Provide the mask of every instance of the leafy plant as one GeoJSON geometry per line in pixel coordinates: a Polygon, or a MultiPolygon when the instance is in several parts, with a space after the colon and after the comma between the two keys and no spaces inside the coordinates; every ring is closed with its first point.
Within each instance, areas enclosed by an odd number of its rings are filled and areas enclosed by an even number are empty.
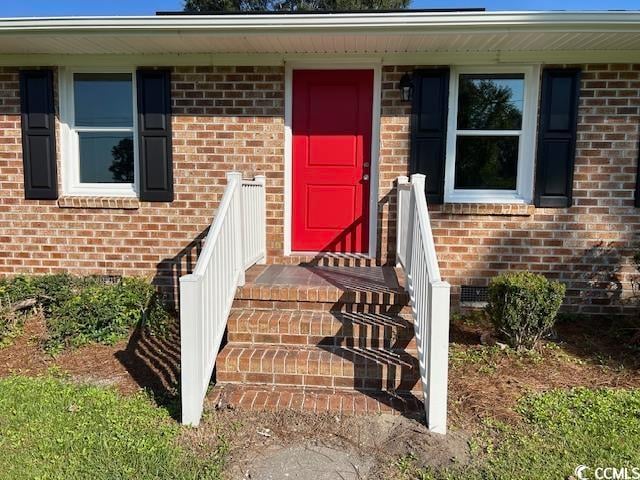
{"type": "Polygon", "coordinates": [[[11,344],[12,340],[22,331],[25,316],[30,310],[27,308],[20,308],[20,304],[29,298],[34,298],[34,302],[32,306],[36,306],[35,300],[37,289],[37,284],[29,277],[19,276],[10,279],[6,278],[0,279],[0,347],[11,344]]]}
{"type": "Polygon", "coordinates": [[[48,338],[45,344],[47,350],[54,353],[66,347],[77,347],[92,342],[112,344],[122,338],[136,325],[146,325],[155,330],[162,329],[167,323],[168,315],[161,303],[154,287],[146,280],[135,278],[124,278],[118,282],[113,284],[100,282],[93,279],[87,280],[62,302],[51,304],[46,320],[48,338]]]}
{"type": "Polygon", "coordinates": [[[503,335],[512,347],[519,349],[530,349],[552,328],[557,313],[565,295],[565,286],[558,281],[550,281],[543,276],[526,272],[519,272],[499,275],[490,281],[487,311],[496,330],[503,335]]]}
{"type": "MultiPolygon", "coordinates": [[[[629,334],[625,335],[627,341],[632,344],[640,347],[640,315],[636,314],[626,319],[622,322],[623,326],[623,330],[627,330],[629,334]]],[[[637,302],[640,297],[638,290],[640,290],[640,278],[632,279],[635,293],[633,297],[637,302]]],[[[633,260],[636,270],[640,271],[640,251],[637,251],[634,255],[633,260]]]]}
{"type": "Polygon", "coordinates": [[[18,276],[0,280],[0,344],[7,343],[20,330],[24,317],[24,310],[16,310],[14,306],[24,303],[42,311],[47,329],[46,349],[54,354],[67,347],[75,347],[94,342],[110,344],[124,337],[134,325],[144,325],[156,331],[162,331],[168,323],[169,315],[154,287],[146,280],[138,278],[123,278],[112,281],[96,276],[79,277],[65,274],[38,276],[18,276]]]}

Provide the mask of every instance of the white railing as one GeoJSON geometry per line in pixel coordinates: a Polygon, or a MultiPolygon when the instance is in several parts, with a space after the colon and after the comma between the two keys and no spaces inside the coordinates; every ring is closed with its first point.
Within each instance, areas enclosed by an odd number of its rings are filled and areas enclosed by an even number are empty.
{"type": "Polygon", "coordinates": [[[407,177],[398,177],[398,198],[396,250],[397,263],[404,269],[406,280],[406,287],[410,295],[414,319],[427,425],[430,431],[446,434],[447,407],[450,285],[441,279],[425,194],[425,176],[417,174],[411,176],[411,183],[407,177]]]}
{"type": "Polygon", "coordinates": [[[258,176],[252,181],[243,181],[240,172],[227,173],[227,185],[193,272],[180,278],[181,389],[182,423],[192,425],[198,425],[202,414],[204,398],[207,391],[236,291],[237,286],[244,285],[245,269],[257,262],[264,262],[266,255],[266,205],[264,176],[258,176]]]}
{"type": "Polygon", "coordinates": [[[253,181],[243,180],[242,185],[242,200],[243,212],[242,219],[243,221],[242,230],[244,253],[244,266],[247,268],[256,263],[264,263],[266,255],[266,217],[265,194],[265,176],[256,176],[253,181]]]}

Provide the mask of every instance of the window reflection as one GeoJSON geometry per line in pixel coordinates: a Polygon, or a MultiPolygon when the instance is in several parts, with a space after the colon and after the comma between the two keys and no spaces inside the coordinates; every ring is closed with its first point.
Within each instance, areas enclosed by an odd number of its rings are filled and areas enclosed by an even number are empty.
{"type": "Polygon", "coordinates": [[[126,73],[75,73],[74,78],[74,95],[75,125],[81,127],[133,127],[132,83],[131,75],[126,73]]]}
{"type": "Polygon", "coordinates": [[[458,106],[458,130],[518,130],[522,128],[522,116],[524,100],[524,75],[460,75],[458,106]]]}
{"type": "Polygon", "coordinates": [[[115,132],[79,132],[80,165],[80,182],[85,183],[134,183],[134,165],[133,134],[128,132],[119,133],[115,132]]]}
{"type": "Polygon", "coordinates": [[[455,189],[493,189],[516,190],[519,137],[475,136],[458,136],[456,148],[455,177],[455,189]]]}

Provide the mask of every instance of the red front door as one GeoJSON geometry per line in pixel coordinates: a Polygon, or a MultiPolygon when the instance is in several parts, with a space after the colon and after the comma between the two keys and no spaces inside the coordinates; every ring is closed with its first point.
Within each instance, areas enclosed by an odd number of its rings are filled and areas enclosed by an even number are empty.
{"type": "Polygon", "coordinates": [[[292,251],[359,253],[368,253],[369,201],[369,190],[373,88],[373,70],[295,70],[293,74],[293,105],[292,132],[293,136],[292,213],[292,251]]]}

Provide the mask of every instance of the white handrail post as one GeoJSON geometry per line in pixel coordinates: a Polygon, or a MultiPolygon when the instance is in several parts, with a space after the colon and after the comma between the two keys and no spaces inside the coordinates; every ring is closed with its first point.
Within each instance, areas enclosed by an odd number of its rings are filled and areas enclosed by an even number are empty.
{"type": "Polygon", "coordinates": [[[414,174],[412,175],[411,176],[411,181],[412,185],[415,185],[420,191],[424,191],[425,189],[426,178],[425,175],[421,174],[414,174]]]}
{"type": "Polygon", "coordinates": [[[195,426],[199,425],[203,407],[203,392],[201,387],[203,380],[203,366],[202,361],[203,357],[202,318],[202,276],[191,274],[180,277],[180,332],[181,354],[181,393],[182,423],[195,426]]]}
{"type": "Polygon", "coordinates": [[[401,262],[400,259],[402,242],[407,242],[402,236],[402,221],[404,209],[408,208],[408,205],[403,205],[402,198],[402,190],[401,186],[407,185],[410,179],[406,176],[399,176],[397,179],[397,196],[396,200],[397,204],[396,231],[396,266],[400,266],[401,262]]]}
{"type": "Polygon", "coordinates": [[[235,265],[238,277],[238,286],[245,285],[245,270],[244,266],[245,258],[245,254],[243,244],[243,217],[242,186],[242,173],[233,171],[235,172],[226,172],[226,177],[229,184],[234,183],[232,207],[233,223],[235,225],[234,232],[234,249],[235,265]]]}
{"type": "Polygon", "coordinates": [[[427,349],[426,370],[427,383],[425,387],[425,410],[428,430],[446,435],[447,425],[448,352],[449,338],[449,310],[450,286],[447,282],[439,281],[429,285],[428,328],[426,334],[427,349]]]}
{"type": "Polygon", "coordinates": [[[261,245],[263,256],[257,262],[257,264],[266,264],[267,255],[266,238],[267,234],[266,225],[266,207],[267,203],[266,186],[266,179],[265,175],[256,175],[254,179],[259,184],[262,186],[262,210],[260,213],[261,224],[258,230],[260,235],[261,245]]]}

